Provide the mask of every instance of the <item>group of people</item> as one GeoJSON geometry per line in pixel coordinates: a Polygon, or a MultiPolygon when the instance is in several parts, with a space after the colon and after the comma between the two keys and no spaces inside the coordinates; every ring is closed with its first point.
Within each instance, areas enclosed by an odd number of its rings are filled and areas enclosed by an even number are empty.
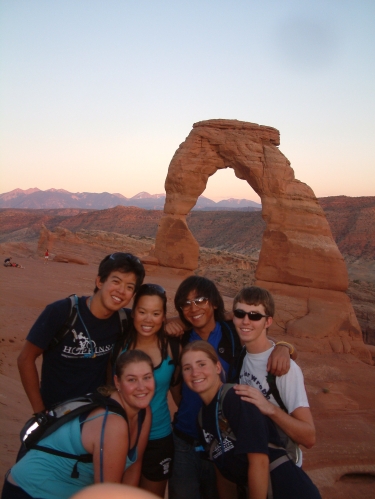
{"type": "Polygon", "coordinates": [[[20,264],[11,261],[12,259],[12,257],[6,257],[3,264],[6,267],[10,267],[21,268],[23,269],[24,267],[20,264]]]}
{"type": "Polygon", "coordinates": [[[193,275],[182,282],[176,292],[174,303],[179,316],[168,320],[166,291],[158,284],[144,284],[145,270],[139,259],[130,253],[115,253],[105,257],[100,264],[92,297],[68,298],[48,305],[30,330],[18,359],[19,373],[34,413],[44,413],[63,401],[99,390],[111,401],[106,408],[96,408],[73,419],[39,442],[48,452],[34,448],[27,451],[21,447],[18,460],[5,478],[2,499],[37,499],[68,498],[91,483],[116,482],[140,487],[163,498],[168,484],[169,499],[289,498],[311,499],[320,498],[318,490],[301,468],[301,452],[294,460],[287,449],[286,441],[310,447],[315,443],[315,430],[300,369],[290,358],[295,348],[284,342],[275,343],[266,335],[274,314],[274,303],[269,291],[256,287],[244,288],[234,299],[232,312],[226,313],[221,295],[212,280],[193,275]],[[172,424],[167,398],[169,390],[178,408],[172,424]],[[91,454],[91,462],[74,462],[67,455],[91,454]],[[43,358],[40,380],[35,362],[41,354],[43,358]],[[126,418],[113,408],[114,404],[124,411],[126,418]],[[132,310],[126,309],[133,298],[132,310]]]}

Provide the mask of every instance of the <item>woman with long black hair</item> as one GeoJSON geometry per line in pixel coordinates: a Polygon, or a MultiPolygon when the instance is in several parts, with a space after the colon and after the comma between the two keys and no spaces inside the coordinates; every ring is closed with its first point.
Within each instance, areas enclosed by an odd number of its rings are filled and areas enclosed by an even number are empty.
{"type": "Polygon", "coordinates": [[[179,386],[173,386],[172,380],[177,378],[175,371],[180,349],[179,339],[166,337],[164,327],[167,310],[167,299],[165,290],[157,284],[143,284],[135,295],[132,310],[133,325],[123,351],[127,351],[135,348],[143,351],[149,355],[153,362],[155,381],[155,394],[151,402],[152,418],[152,423],[149,440],[144,456],[140,486],[145,489],[159,496],[164,497],[167,482],[170,477],[174,454],[174,449],[170,413],[167,398],[169,389],[178,404],[179,386]]]}

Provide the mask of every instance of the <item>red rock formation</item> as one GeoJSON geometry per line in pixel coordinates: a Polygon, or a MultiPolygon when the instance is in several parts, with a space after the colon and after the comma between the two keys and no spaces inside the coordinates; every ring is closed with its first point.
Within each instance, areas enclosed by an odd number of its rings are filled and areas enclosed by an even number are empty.
{"type": "Polygon", "coordinates": [[[352,351],[368,363],[372,363],[371,357],[363,344],[361,331],[349,300],[343,292],[348,289],[348,275],[344,260],[334,240],[324,212],[310,187],[294,178],[294,173],[287,158],[279,151],[279,132],[274,128],[233,120],[210,120],[194,124],[192,131],[176,152],[170,164],[165,184],[166,198],[163,217],[160,222],[155,245],[155,255],[161,265],[193,270],[197,268],[199,247],[186,222],[186,217],[206,187],[208,178],[220,169],[230,167],[238,178],[246,180],[262,200],[262,217],[266,223],[256,275],[258,282],[276,293],[299,298],[296,311],[298,319],[292,316],[285,325],[288,334],[310,338],[330,338],[326,346],[333,351],[352,351]],[[338,339],[347,334],[349,345],[343,340],[338,339]]]}
{"type": "Polygon", "coordinates": [[[81,258],[76,257],[63,254],[57,254],[53,259],[54,262],[67,263],[73,263],[81,265],[88,265],[87,261],[81,258]]]}
{"type": "Polygon", "coordinates": [[[320,198],[319,202],[325,212],[331,227],[334,238],[340,249],[343,254],[371,259],[375,259],[375,197],[357,197],[353,198],[345,196],[337,196],[333,197],[320,198]]]}

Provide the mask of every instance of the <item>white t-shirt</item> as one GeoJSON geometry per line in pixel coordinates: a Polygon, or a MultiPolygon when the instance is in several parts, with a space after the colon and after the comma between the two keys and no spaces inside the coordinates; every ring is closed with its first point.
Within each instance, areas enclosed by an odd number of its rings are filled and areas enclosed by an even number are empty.
{"type": "MultiPolygon", "coordinates": [[[[299,366],[291,359],[290,365],[290,369],[287,374],[276,378],[276,385],[282,400],[288,410],[289,415],[299,407],[309,407],[308,400],[304,384],[303,374],[299,366]]],[[[254,354],[246,353],[242,366],[240,374],[240,384],[246,384],[260,390],[272,404],[279,406],[272,394],[266,396],[269,390],[269,385],[267,381],[267,365],[268,359],[274,347],[258,354],[254,354]]],[[[302,451],[296,465],[302,466],[302,451]]]]}

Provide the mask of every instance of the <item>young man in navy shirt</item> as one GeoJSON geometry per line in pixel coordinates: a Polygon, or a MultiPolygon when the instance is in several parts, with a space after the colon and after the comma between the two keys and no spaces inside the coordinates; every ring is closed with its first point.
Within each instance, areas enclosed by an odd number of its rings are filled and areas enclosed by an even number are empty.
{"type": "Polygon", "coordinates": [[[22,383],[31,404],[34,413],[41,412],[62,401],[95,391],[101,384],[105,383],[108,364],[114,346],[122,332],[120,317],[117,312],[128,305],[135,293],[142,283],[145,275],[144,267],[138,258],[128,253],[115,253],[105,257],[100,264],[95,282],[95,288],[92,296],[78,298],[77,317],[75,322],[57,345],[51,348],[51,343],[64,326],[70,315],[72,305],[70,298],[62,299],[47,306],[30,330],[18,359],[18,366],[22,383]],[[41,377],[40,381],[36,365],[36,359],[43,354],[41,377]]]}

